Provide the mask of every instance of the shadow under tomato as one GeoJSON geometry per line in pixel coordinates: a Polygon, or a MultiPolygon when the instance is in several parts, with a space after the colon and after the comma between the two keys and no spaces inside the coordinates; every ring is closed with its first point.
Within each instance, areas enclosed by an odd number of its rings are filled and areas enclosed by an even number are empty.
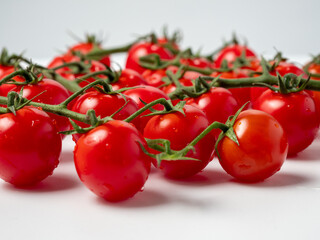
{"type": "Polygon", "coordinates": [[[263,187],[267,188],[282,187],[292,186],[304,184],[308,182],[312,181],[312,179],[302,175],[287,173],[278,173],[273,176],[261,182],[254,182],[256,183],[248,182],[243,182],[233,178],[232,182],[233,182],[251,187],[255,187],[259,188],[263,187]]]}
{"type": "Polygon", "coordinates": [[[229,175],[221,171],[214,170],[210,169],[211,170],[204,170],[201,172],[191,177],[184,179],[167,179],[169,182],[173,184],[184,185],[188,187],[192,186],[196,186],[196,187],[220,184],[230,182],[231,178],[229,175]]]}
{"type": "Polygon", "coordinates": [[[67,175],[61,174],[55,174],[51,176],[50,176],[41,182],[35,185],[26,187],[16,187],[10,184],[5,184],[4,187],[8,190],[20,192],[43,193],[62,191],[64,191],[76,188],[80,186],[81,186],[81,182],[77,179],[67,175]]]}
{"type": "Polygon", "coordinates": [[[288,155],[287,160],[291,161],[304,162],[320,161],[320,148],[308,148],[303,151],[295,155],[289,156],[288,155]]]}
{"type": "Polygon", "coordinates": [[[142,192],[137,193],[134,197],[120,202],[109,202],[103,199],[104,198],[97,197],[96,200],[99,204],[104,205],[115,207],[124,208],[141,208],[152,207],[166,204],[168,201],[167,197],[157,192],[150,190],[145,190],[142,192]]]}

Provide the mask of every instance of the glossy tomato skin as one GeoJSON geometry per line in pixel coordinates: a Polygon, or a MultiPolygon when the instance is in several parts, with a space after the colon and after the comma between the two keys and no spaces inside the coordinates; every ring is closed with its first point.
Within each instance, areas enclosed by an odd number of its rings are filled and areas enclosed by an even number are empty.
{"type": "Polygon", "coordinates": [[[229,174],[240,181],[251,182],[256,182],[264,180],[279,171],[287,156],[288,146],[287,138],[285,132],[278,121],[270,115],[264,112],[255,110],[246,110],[241,113],[236,120],[233,128],[239,142],[239,146],[227,137],[224,137],[218,145],[218,151],[220,155],[219,161],[224,170],[229,174]]]}
{"type": "MultiPolygon", "coordinates": [[[[202,111],[194,106],[186,105],[184,108],[185,117],[181,112],[175,112],[167,114],[153,116],[147,124],[144,130],[144,137],[151,139],[168,139],[171,143],[171,149],[176,150],[181,150],[204,130],[209,124],[208,119],[202,111]]],[[[180,179],[190,177],[196,174],[206,167],[208,163],[212,160],[213,154],[213,150],[215,142],[215,137],[209,134],[199,141],[195,146],[195,152],[191,151],[185,156],[201,160],[202,161],[182,160],[170,161],[162,160],[160,167],[160,169],[164,174],[167,177],[175,179],[180,179]]],[[[153,163],[156,167],[156,163],[154,160],[153,163]]]]}
{"type": "MultiPolygon", "coordinates": [[[[89,72],[91,73],[99,71],[103,71],[106,70],[106,66],[101,63],[97,61],[93,60],[91,60],[90,63],[91,64],[89,72]]],[[[79,86],[83,88],[84,87],[88,85],[90,83],[96,81],[96,78],[92,77],[91,78],[87,78],[87,79],[79,83],[79,86]]],[[[80,74],[75,74],[75,78],[79,78],[85,75],[87,75],[83,73],[78,73],[80,74]]],[[[95,77],[97,77],[102,79],[106,79],[107,77],[104,75],[99,75],[95,77]]],[[[89,62],[86,61],[84,62],[89,64],[89,62]]]]}
{"type": "MultiPolygon", "coordinates": [[[[202,110],[206,115],[208,119],[210,124],[216,121],[223,123],[227,121],[228,117],[235,114],[240,107],[230,91],[224,88],[217,87],[215,88],[211,88],[209,92],[205,93],[200,96],[196,98],[189,98],[185,99],[187,105],[191,105],[196,107],[202,110]]],[[[222,130],[216,129],[210,132],[217,138],[221,131],[222,130]]]]}
{"type": "MultiPolygon", "coordinates": [[[[88,110],[92,109],[95,110],[96,116],[102,118],[110,116],[114,113],[119,109],[125,105],[125,106],[121,111],[114,115],[114,119],[120,120],[124,120],[139,109],[137,103],[131,98],[125,95],[126,100],[119,94],[107,94],[96,91],[90,91],[81,96],[73,105],[72,110],[79,113],[86,114],[88,110]]],[[[76,143],[79,138],[80,138],[82,134],[73,134],[73,139],[76,143]]],[[[78,125],[84,128],[90,125],[77,121],[75,121],[78,125]]],[[[138,125],[139,125],[139,118],[135,118],[132,123],[138,125]]]]}
{"type": "MultiPolygon", "coordinates": [[[[56,81],[50,79],[44,78],[36,84],[18,85],[14,85],[14,88],[10,89],[10,91],[14,91],[19,93],[23,86],[23,92],[22,97],[29,99],[35,98],[31,101],[37,102],[56,105],[61,103],[69,97],[69,93],[68,90],[56,81]]],[[[58,131],[66,131],[70,130],[70,126],[68,118],[51,113],[47,113],[54,122],[56,123],[58,131]]],[[[8,92],[1,91],[0,94],[3,96],[7,96],[8,92]]],[[[61,136],[64,137],[64,135],[61,136]]]]}
{"type": "MultiPolygon", "coordinates": [[[[5,83],[0,85],[0,95],[3,96],[7,96],[7,93],[13,90],[16,86],[13,84],[7,84],[5,83]]],[[[12,66],[12,68],[9,68],[5,71],[1,73],[0,74],[0,80],[7,76],[8,75],[16,71],[15,70],[12,66]]],[[[18,82],[25,82],[25,79],[21,76],[15,76],[13,79],[18,82]]]]}
{"type": "MultiPolygon", "coordinates": [[[[244,87],[243,88],[239,88],[229,89],[229,90],[233,95],[236,99],[240,107],[241,106],[250,101],[250,88],[244,87]]],[[[224,72],[220,73],[219,72],[215,72],[211,74],[212,77],[216,77],[221,74],[220,78],[227,79],[243,78],[247,78],[248,76],[246,71],[244,70],[239,69],[237,70],[228,72],[224,72]]]]}
{"type": "Polygon", "coordinates": [[[162,78],[166,76],[166,73],[167,69],[160,69],[156,70],[146,69],[142,74],[142,75],[146,81],[148,85],[152,86],[153,87],[157,87],[157,88],[164,84],[165,82],[162,81],[162,78]]]}
{"type": "MultiPolygon", "coordinates": [[[[79,52],[83,54],[87,54],[94,49],[94,47],[101,49],[101,46],[93,43],[91,42],[84,42],[77,44],[73,46],[68,49],[67,55],[73,55],[74,52],[79,52]]],[[[111,66],[110,57],[107,55],[98,60],[100,61],[99,62],[107,66],[111,66]]]]}
{"type": "MultiPolygon", "coordinates": [[[[319,120],[320,118],[320,92],[318,91],[312,91],[312,96],[315,102],[318,116],[319,120]]],[[[307,69],[309,73],[314,74],[320,74],[320,64],[314,63],[310,63],[308,69],[307,69]]],[[[311,77],[312,80],[320,80],[320,78],[315,77],[311,77]]]]}
{"type": "Polygon", "coordinates": [[[171,59],[173,58],[173,54],[168,50],[162,46],[158,44],[149,42],[142,42],[134,45],[131,48],[128,52],[128,54],[126,62],[126,68],[132,69],[136,71],[141,74],[145,71],[145,68],[141,67],[139,64],[139,58],[150,54],[157,54],[159,55],[161,59],[171,59]]]}
{"type": "Polygon", "coordinates": [[[303,91],[297,93],[283,94],[269,90],[266,90],[256,101],[253,106],[254,109],[260,110],[270,114],[279,121],[287,135],[289,146],[288,154],[292,155],[302,151],[312,143],[316,136],[319,126],[319,122],[314,101],[310,95],[303,91]]]}
{"type": "Polygon", "coordinates": [[[140,85],[148,85],[146,81],[141,74],[131,69],[124,69],[122,70],[119,78],[118,81],[111,84],[113,89],[114,90],[118,90],[123,88],[132,87],[140,85]]]}
{"type": "MultiPolygon", "coordinates": [[[[66,63],[75,62],[79,62],[80,60],[80,58],[76,56],[70,55],[63,55],[55,57],[48,65],[48,68],[51,69],[59,66],[66,63]]],[[[67,67],[63,67],[56,70],[56,73],[60,74],[63,77],[68,80],[74,80],[75,78],[74,74],[70,73],[71,69],[67,67]]]]}
{"type": "Polygon", "coordinates": [[[140,143],[147,149],[147,145],[144,139],[137,129],[131,124],[118,120],[114,120],[100,126],[83,135],[78,141],[75,147],[74,154],[75,165],[78,174],[81,180],[92,192],[108,201],[114,202],[124,200],[133,196],[142,189],[149,174],[151,162],[148,156],[143,153],[139,144],[140,143]]]}
{"type": "Polygon", "coordinates": [[[24,107],[16,112],[16,115],[9,113],[0,115],[0,176],[3,180],[16,186],[22,187],[35,184],[52,174],[53,170],[58,166],[61,149],[61,138],[57,132],[56,126],[45,112],[33,107],[24,107]]]}
{"type": "Polygon", "coordinates": [[[257,58],[255,53],[249,48],[246,46],[237,44],[233,44],[233,45],[228,46],[223,49],[219,52],[215,58],[214,65],[215,68],[220,68],[224,59],[225,60],[228,62],[229,67],[231,67],[233,62],[245,52],[245,56],[249,58],[255,59],[257,58]]]}
{"type": "MultiPolygon", "coordinates": [[[[150,86],[137,86],[137,88],[125,91],[124,94],[132,98],[138,105],[139,109],[145,106],[143,102],[140,101],[141,98],[144,102],[149,103],[155,100],[162,98],[169,100],[169,97],[164,92],[157,88],[150,86]]],[[[143,117],[146,115],[151,113],[151,110],[147,110],[139,116],[139,126],[136,127],[139,129],[142,133],[145,126],[151,117],[152,116],[143,117]]],[[[153,107],[156,110],[162,110],[165,108],[160,104],[158,104],[153,107]]]]}
{"type": "Polygon", "coordinates": [[[208,68],[210,68],[212,64],[210,61],[205,58],[201,57],[195,57],[193,58],[182,58],[180,61],[181,63],[186,65],[195,67],[203,69],[208,68]]]}
{"type": "MultiPolygon", "coordinates": [[[[289,63],[285,61],[281,61],[275,69],[274,71],[270,72],[271,75],[276,76],[278,71],[281,77],[289,73],[292,73],[298,76],[302,75],[303,73],[304,77],[307,77],[302,69],[296,66],[292,63],[289,63]]],[[[262,93],[268,89],[269,88],[263,87],[252,87],[250,91],[250,96],[252,104],[253,103],[260,97],[262,93]]],[[[261,66],[255,71],[259,72],[262,72],[262,67],[261,66]]],[[[270,64],[274,64],[274,61],[270,61],[270,64]]]]}

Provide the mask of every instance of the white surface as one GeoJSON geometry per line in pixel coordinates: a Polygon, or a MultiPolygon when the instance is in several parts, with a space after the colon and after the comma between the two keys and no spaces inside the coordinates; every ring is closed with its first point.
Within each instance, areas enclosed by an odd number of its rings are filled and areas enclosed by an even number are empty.
{"type": "Polygon", "coordinates": [[[9,240],[14,239],[69,239],[137,239],[141,240],[148,239],[247,239],[319,239],[320,206],[320,140],[316,141],[306,150],[294,158],[287,160],[281,170],[277,174],[263,182],[254,184],[245,184],[234,181],[231,177],[224,173],[216,159],[201,173],[191,179],[183,181],[174,181],[163,178],[161,174],[153,169],[143,191],[130,200],[119,203],[109,203],[98,198],[81,183],[76,173],[73,161],[73,142],[68,137],[63,143],[64,147],[60,164],[52,175],[36,187],[26,190],[17,189],[3,182],[0,183],[0,221],[1,239],[9,240]]]}

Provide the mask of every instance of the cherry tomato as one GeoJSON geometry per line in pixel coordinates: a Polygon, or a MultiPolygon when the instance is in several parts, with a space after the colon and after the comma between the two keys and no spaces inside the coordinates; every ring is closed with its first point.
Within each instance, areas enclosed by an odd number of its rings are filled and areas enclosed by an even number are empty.
{"type": "Polygon", "coordinates": [[[10,65],[6,66],[8,65],[4,65],[0,64],[0,79],[5,76],[2,75],[7,71],[10,71],[10,69],[12,73],[14,70],[14,66],[10,65]]]}
{"type": "MultiPolygon", "coordinates": [[[[13,84],[9,84],[3,83],[5,84],[0,85],[0,96],[7,96],[7,93],[11,91],[15,88],[15,85],[13,84]]],[[[14,68],[9,68],[1,74],[0,75],[0,80],[7,76],[8,75],[16,71],[15,70],[14,68]]],[[[19,76],[15,76],[13,79],[18,82],[23,82],[26,80],[23,77],[19,76]]]]}
{"type": "Polygon", "coordinates": [[[180,59],[180,61],[182,64],[191,66],[203,69],[208,68],[210,68],[212,63],[207,59],[202,57],[195,57],[191,58],[184,58],[180,59]]]}
{"type": "MultiPolygon", "coordinates": [[[[284,76],[285,74],[292,73],[298,76],[299,76],[302,74],[304,74],[304,71],[293,64],[285,61],[281,61],[275,69],[275,70],[269,73],[274,76],[278,75],[277,74],[277,72],[281,75],[279,76],[284,76]]],[[[263,87],[252,87],[250,91],[250,95],[251,101],[254,105],[255,100],[260,97],[263,92],[269,88],[263,87]]],[[[262,67],[261,66],[255,71],[259,72],[262,72],[262,67]]],[[[274,61],[270,61],[270,64],[274,64],[274,61]]],[[[304,77],[307,77],[305,74],[304,77]]]]}
{"type": "MultiPolygon", "coordinates": [[[[160,98],[164,98],[168,100],[169,100],[169,98],[164,92],[157,88],[150,86],[136,86],[138,87],[124,92],[125,95],[131,97],[138,105],[139,109],[145,106],[143,102],[142,103],[140,99],[145,102],[149,103],[160,98]]],[[[144,116],[151,113],[150,109],[145,111],[145,112],[140,115],[139,126],[136,127],[139,129],[142,133],[145,126],[151,117],[152,116],[148,116],[146,117],[144,116]]],[[[160,104],[158,104],[153,107],[153,109],[158,110],[162,110],[165,108],[160,104]]]]}
{"type": "Polygon", "coordinates": [[[168,50],[162,46],[158,44],[149,42],[141,42],[143,43],[138,43],[131,47],[131,48],[128,53],[126,64],[126,68],[132,69],[136,71],[141,74],[144,72],[145,68],[139,65],[139,58],[143,56],[145,56],[149,54],[157,54],[159,55],[161,59],[171,59],[173,58],[173,54],[168,50]]]}
{"type": "MultiPolygon", "coordinates": [[[[233,95],[236,99],[239,105],[240,106],[244,105],[246,102],[250,101],[250,88],[243,87],[245,88],[239,88],[229,89],[229,90],[233,95]]],[[[212,77],[216,77],[221,74],[220,78],[226,79],[243,78],[247,78],[248,76],[246,71],[241,69],[239,69],[232,71],[228,72],[224,72],[220,73],[219,72],[215,72],[211,74],[212,77]]]]}
{"type": "MultiPolygon", "coordinates": [[[[63,55],[55,57],[48,65],[48,68],[51,69],[57,67],[66,63],[75,62],[81,61],[80,60],[80,58],[76,56],[68,55],[63,55]]],[[[60,74],[60,75],[68,80],[74,80],[75,78],[74,74],[72,74],[71,69],[68,67],[64,67],[56,70],[56,73],[60,74]]]]}
{"type": "MultiPolygon", "coordinates": [[[[319,120],[320,118],[320,92],[318,91],[312,91],[312,96],[315,102],[318,115],[319,120]]],[[[311,63],[310,65],[309,63],[308,69],[307,69],[309,73],[314,74],[320,74],[320,64],[316,63],[311,63]]],[[[311,77],[312,80],[320,80],[320,78],[315,77],[311,77]]]]}
{"type": "Polygon", "coordinates": [[[179,44],[178,46],[177,42],[173,42],[164,37],[163,38],[159,38],[157,39],[157,43],[162,46],[167,46],[165,45],[170,44],[173,49],[174,50],[179,51],[180,49],[179,44]]]}
{"type": "Polygon", "coordinates": [[[121,69],[121,74],[117,82],[111,83],[113,90],[117,90],[123,88],[132,87],[140,85],[147,85],[147,83],[143,76],[137,72],[131,69],[123,69],[122,71],[121,69]]]}
{"type": "MultiPolygon", "coordinates": [[[[203,131],[209,124],[208,120],[203,111],[193,106],[185,105],[183,110],[186,116],[179,112],[174,112],[162,115],[156,115],[151,118],[144,129],[144,137],[151,139],[168,139],[171,143],[171,149],[176,150],[181,150],[203,131]]],[[[195,152],[189,151],[186,156],[201,160],[202,161],[184,160],[178,160],[172,161],[162,160],[160,167],[165,176],[176,179],[181,178],[186,178],[194,175],[202,170],[212,160],[215,141],[214,135],[208,134],[195,145],[195,152]]],[[[156,165],[155,160],[152,164],[156,165]]]]}
{"type": "MultiPolygon", "coordinates": [[[[90,73],[106,70],[106,66],[101,63],[97,61],[91,60],[90,62],[91,66],[90,67],[90,73]]],[[[83,88],[84,87],[88,85],[90,83],[96,81],[96,78],[92,77],[91,78],[87,78],[87,79],[79,83],[79,86],[83,88]]],[[[83,76],[87,74],[81,73],[78,74],[75,74],[75,77],[78,78],[82,77],[83,76]]],[[[95,77],[102,78],[108,78],[104,75],[98,75],[95,77]]],[[[85,61],[85,63],[89,63],[88,61],[85,61]]]]}
{"type": "Polygon", "coordinates": [[[287,138],[285,132],[278,121],[273,117],[271,115],[261,111],[253,110],[246,110],[241,113],[236,120],[233,128],[239,142],[239,146],[228,137],[224,137],[218,144],[218,151],[220,156],[219,160],[221,165],[226,172],[237,179],[242,181],[255,182],[264,180],[279,171],[287,156],[288,146],[287,138]]]}
{"type": "Polygon", "coordinates": [[[165,82],[162,81],[162,78],[166,76],[166,73],[167,69],[162,69],[154,70],[146,69],[142,74],[143,78],[146,80],[147,84],[153,87],[159,87],[165,83],[165,82]]]}
{"type": "Polygon", "coordinates": [[[269,90],[266,90],[255,102],[252,108],[261,110],[270,114],[279,121],[287,135],[289,146],[288,154],[292,155],[302,151],[312,143],[316,136],[319,126],[319,121],[318,119],[314,101],[310,95],[304,91],[302,91],[297,93],[283,94],[269,90]]]}
{"type": "MultiPolygon", "coordinates": [[[[9,90],[14,91],[19,93],[23,86],[23,97],[29,99],[35,98],[31,101],[55,105],[59,104],[68,98],[69,96],[68,90],[56,81],[49,79],[44,78],[36,84],[18,85],[12,85],[15,87],[9,90]]],[[[56,124],[59,131],[66,131],[70,130],[70,126],[69,121],[66,117],[61,116],[51,113],[47,113],[56,124]]],[[[8,92],[1,91],[1,96],[7,96],[8,92]]],[[[60,135],[63,137],[66,135],[60,135]]]]}
{"type": "MultiPolygon", "coordinates": [[[[161,88],[161,90],[167,94],[168,94],[176,90],[176,85],[173,83],[170,84],[161,88]]],[[[193,86],[193,81],[189,79],[183,77],[178,81],[180,82],[182,86],[193,86]]]]}
{"type": "MultiPolygon", "coordinates": [[[[67,54],[68,55],[73,55],[75,51],[76,52],[79,52],[84,55],[89,53],[91,51],[96,47],[99,49],[101,49],[101,46],[92,42],[83,42],[78,44],[77,44],[68,49],[67,54]]],[[[107,66],[111,66],[110,57],[107,55],[98,60],[100,61],[99,62],[107,66]]]]}
{"type": "MultiPolygon", "coordinates": [[[[86,114],[88,110],[92,109],[95,110],[96,116],[100,116],[102,118],[110,116],[114,113],[119,109],[125,105],[125,106],[121,111],[114,115],[114,119],[120,120],[124,120],[139,109],[135,101],[131,98],[127,96],[124,97],[119,94],[107,94],[96,91],[91,91],[86,93],[76,100],[71,110],[79,113],[86,114]]],[[[80,138],[82,134],[73,134],[73,139],[76,143],[79,138],[80,138]]],[[[89,125],[81,122],[75,121],[78,125],[84,128],[89,126],[89,125]]],[[[132,123],[139,126],[139,118],[135,118],[132,123]]]]}
{"type": "Polygon", "coordinates": [[[118,120],[114,120],[98,127],[83,135],[76,144],[74,152],[74,159],[77,172],[81,180],[92,192],[108,201],[119,201],[124,200],[133,196],[142,189],[149,174],[151,162],[149,157],[142,152],[139,142],[147,149],[147,144],[139,131],[131,124],[118,120]]]}
{"type": "Polygon", "coordinates": [[[222,64],[222,63],[225,59],[228,63],[228,67],[232,67],[233,63],[236,59],[236,58],[241,57],[244,51],[246,57],[253,59],[255,59],[257,58],[255,53],[249,48],[246,46],[237,44],[233,44],[224,48],[219,52],[215,58],[214,64],[214,68],[220,68],[222,64]]]}
{"type": "Polygon", "coordinates": [[[33,107],[24,107],[16,112],[16,116],[12,113],[0,114],[0,177],[7,182],[20,187],[35,184],[49,176],[57,166],[59,162],[59,158],[61,151],[61,138],[57,132],[56,126],[45,112],[33,107]]]}
{"type": "MultiPolygon", "coordinates": [[[[197,107],[203,111],[206,115],[208,119],[210,124],[216,121],[223,123],[225,123],[230,115],[234,115],[239,108],[237,101],[229,90],[219,87],[211,88],[209,92],[205,93],[200,96],[196,98],[189,98],[185,99],[187,105],[191,105],[197,107]]],[[[219,128],[211,131],[212,134],[217,138],[220,132],[219,128]]]]}

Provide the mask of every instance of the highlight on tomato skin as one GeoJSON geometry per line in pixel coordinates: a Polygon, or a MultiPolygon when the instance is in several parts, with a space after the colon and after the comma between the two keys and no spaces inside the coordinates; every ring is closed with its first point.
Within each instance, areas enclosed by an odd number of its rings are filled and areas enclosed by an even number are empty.
{"type": "Polygon", "coordinates": [[[125,200],[132,197],[142,189],[149,175],[151,164],[151,159],[142,151],[140,143],[148,150],[146,141],[141,134],[132,124],[117,120],[113,120],[101,125],[80,137],[75,147],[74,154],[74,159],[77,172],[81,180],[88,189],[98,196],[103,198],[108,201],[115,202],[125,200]]]}
{"type": "Polygon", "coordinates": [[[254,110],[245,110],[237,118],[233,127],[235,134],[239,142],[239,145],[226,136],[218,143],[219,162],[225,171],[239,181],[248,182],[259,182],[270,177],[280,170],[287,156],[288,148],[288,142],[286,134],[284,130],[276,119],[269,114],[262,111],[254,110]]]}
{"type": "Polygon", "coordinates": [[[49,116],[45,112],[34,107],[28,107],[28,106],[16,111],[16,116],[12,113],[0,114],[0,177],[5,181],[17,187],[25,187],[36,184],[52,174],[53,171],[59,163],[59,159],[61,151],[61,138],[57,131],[56,127],[49,116]]]}

